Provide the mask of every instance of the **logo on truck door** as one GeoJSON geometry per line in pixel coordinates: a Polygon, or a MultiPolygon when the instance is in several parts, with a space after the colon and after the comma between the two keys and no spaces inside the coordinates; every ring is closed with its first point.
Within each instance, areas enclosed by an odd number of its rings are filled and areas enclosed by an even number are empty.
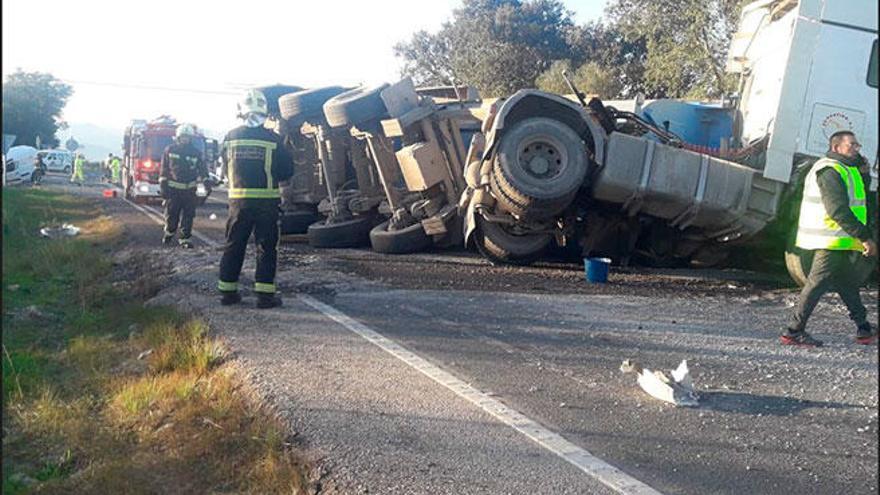
{"type": "Polygon", "coordinates": [[[843,130],[850,130],[863,139],[868,139],[862,136],[865,126],[865,115],[862,111],[817,103],[814,106],[808,135],[807,150],[818,155],[823,155],[827,150],[830,136],[836,132],[843,130]]]}

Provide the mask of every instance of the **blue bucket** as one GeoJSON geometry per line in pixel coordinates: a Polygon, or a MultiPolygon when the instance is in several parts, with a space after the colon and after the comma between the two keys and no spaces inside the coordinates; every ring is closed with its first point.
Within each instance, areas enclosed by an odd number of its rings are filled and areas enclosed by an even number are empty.
{"type": "Polygon", "coordinates": [[[611,259],[607,258],[585,258],[584,260],[586,280],[591,283],[606,283],[607,281],[610,263],[611,263],[611,259]]]}

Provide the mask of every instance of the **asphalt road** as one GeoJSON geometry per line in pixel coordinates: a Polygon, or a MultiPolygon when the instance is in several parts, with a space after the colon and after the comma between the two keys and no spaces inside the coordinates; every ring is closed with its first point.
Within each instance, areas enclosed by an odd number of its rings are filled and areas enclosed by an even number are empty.
{"type": "MultiPolygon", "coordinates": [[[[324,493],[615,493],[675,493],[776,494],[876,493],[878,488],[878,347],[853,344],[854,330],[836,296],[825,296],[810,323],[810,331],[827,342],[822,350],[781,348],[776,339],[798,295],[776,278],[738,271],[614,269],[607,285],[587,285],[579,265],[549,262],[535,267],[495,267],[466,252],[440,252],[398,257],[378,255],[367,250],[315,250],[301,244],[282,244],[278,279],[286,306],[266,312],[256,311],[250,297],[238,308],[220,308],[212,291],[226,214],[223,201],[211,201],[198,211],[195,227],[211,242],[198,241],[196,250],[160,249],[161,228],[138,209],[117,198],[102,200],[107,212],[125,224],[133,243],[172,260],[174,270],[157,302],[178,303],[203,315],[232,347],[255,392],[295,429],[297,442],[321,468],[316,476],[324,493]],[[635,376],[618,371],[622,359],[635,359],[651,369],[670,369],[686,358],[701,399],[698,408],[676,408],[649,397],[636,385],[635,376]],[[528,435],[533,424],[546,434],[528,435]]],[[[47,186],[99,197],[101,187],[70,188],[50,179],[47,186]]],[[[877,289],[862,291],[872,320],[877,321],[877,289]]],[[[253,280],[251,254],[241,280],[253,280]]]]}

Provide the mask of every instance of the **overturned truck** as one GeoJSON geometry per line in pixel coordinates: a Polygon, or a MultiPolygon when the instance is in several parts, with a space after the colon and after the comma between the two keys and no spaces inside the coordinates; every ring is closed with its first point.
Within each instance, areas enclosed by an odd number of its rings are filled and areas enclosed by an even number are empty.
{"type": "MultiPolygon", "coordinates": [[[[741,95],[718,108],[731,110],[726,132],[695,134],[699,139],[681,139],[704,115],[691,102],[661,101],[652,116],[636,101],[632,109],[620,110],[594,98],[588,101],[572,87],[579,101],[535,90],[523,90],[494,104],[484,121],[485,147],[473,155],[482,157],[468,164],[465,175],[468,185],[461,202],[466,243],[473,243],[487,258],[504,263],[528,263],[538,258],[550,244],[572,248],[585,255],[607,255],[624,264],[634,255],[655,264],[698,263],[709,265],[722,260],[732,247],[765,243],[785,251],[785,264],[795,281],[803,283],[811,263],[812,252],[793,247],[803,178],[810,165],[827,150],[828,136],[840,129],[854,130],[868,156],[875,157],[870,180],[871,197],[877,192],[877,36],[877,7],[874,2],[858,1],[842,3],[819,0],[795,2],[760,1],[745,7],[728,63],[728,70],[741,76],[741,95]],[[845,73],[859,77],[830,77],[845,73]]],[[[877,263],[875,258],[864,260],[866,277],[877,263]]]]}

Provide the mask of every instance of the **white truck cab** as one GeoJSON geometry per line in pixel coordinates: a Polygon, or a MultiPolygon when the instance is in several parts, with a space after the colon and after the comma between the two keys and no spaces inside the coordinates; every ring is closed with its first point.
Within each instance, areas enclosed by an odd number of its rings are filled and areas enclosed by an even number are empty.
{"type": "Polygon", "coordinates": [[[740,75],[742,127],[741,142],[749,143],[770,135],[763,173],[765,178],[784,183],[791,181],[793,167],[802,161],[821,156],[827,151],[829,136],[838,130],[852,130],[862,145],[861,153],[873,162],[871,190],[877,191],[878,129],[878,3],[874,0],[763,0],[747,4],[743,9],[738,31],[734,36],[729,52],[727,70],[740,75]]]}

